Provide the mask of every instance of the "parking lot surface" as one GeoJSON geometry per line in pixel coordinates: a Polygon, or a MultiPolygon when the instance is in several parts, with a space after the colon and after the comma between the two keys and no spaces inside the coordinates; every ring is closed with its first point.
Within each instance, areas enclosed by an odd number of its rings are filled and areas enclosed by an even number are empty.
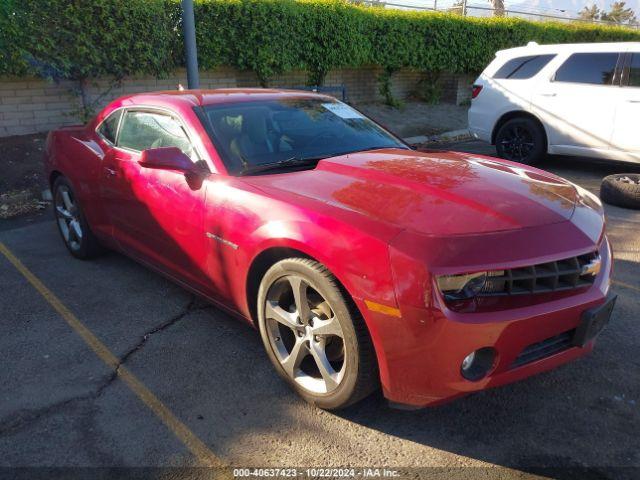
{"type": "MultiPolygon", "coordinates": [[[[392,410],[378,394],[342,412],[330,413],[311,407],[295,396],[275,374],[262,348],[258,334],[247,325],[206,304],[164,278],[114,252],[92,262],[77,261],[67,253],[50,217],[30,223],[18,222],[0,228],[0,241],[59,302],[58,309],[6,257],[0,254],[0,467],[34,466],[81,467],[200,466],[203,458],[189,441],[200,441],[213,460],[229,466],[316,467],[341,466],[407,468],[413,476],[476,478],[481,470],[488,478],[538,475],[569,478],[578,472],[582,478],[637,478],[640,474],[640,253],[640,212],[606,206],[607,222],[616,260],[613,290],[620,296],[611,322],[590,356],[556,370],[511,385],[469,396],[444,406],[412,412],[392,410]],[[107,364],[60,312],[63,307],[118,360],[115,366],[107,364]],[[123,376],[113,374],[119,368],[139,382],[143,395],[123,376]]],[[[541,166],[596,192],[604,175],[638,168],[553,158],[541,166]]],[[[438,147],[493,155],[492,147],[472,141],[438,147]]]]}

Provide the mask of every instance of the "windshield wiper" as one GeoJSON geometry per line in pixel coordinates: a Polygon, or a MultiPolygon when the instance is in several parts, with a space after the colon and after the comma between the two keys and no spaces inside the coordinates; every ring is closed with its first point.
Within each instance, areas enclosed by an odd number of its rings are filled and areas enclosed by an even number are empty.
{"type": "Polygon", "coordinates": [[[239,172],[240,176],[272,170],[294,167],[315,166],[323,157],[307,157],[303,158],[295,157],[290,158],[271,163],[254,165],[247,166],[239,172]]]}
{"type": "Polygon", "coordinates": [[[379,145],[375,146],[371,146],[349,150],[346,151],[333,153],[323,158],[330,158],[353,154],[358,153],[370,151],[381,150],[395,148],[401,149],[405,149],[409,150],[410,148],[406,146],[402,145],[398,146],[394,145],[379,145]]]}
{"type": "Polygon", "coordinates": [[[237,174],[240,176],[286,168],[294,167],[315,166],[320,160],[329,158],[361,152],[392,148],[409,149],[407,146],[384,145],[376,145],[343,152],[333,153],[326,155],[311,157],[293,157],[271,163],[254,165],[248,165],[243,161],[244,168],[237,174]]]}

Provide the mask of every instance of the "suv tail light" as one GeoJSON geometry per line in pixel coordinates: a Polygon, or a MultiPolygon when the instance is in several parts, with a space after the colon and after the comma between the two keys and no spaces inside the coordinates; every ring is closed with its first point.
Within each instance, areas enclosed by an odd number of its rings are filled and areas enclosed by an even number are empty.
{"type": "Polygon", "coordinates": [[[471,98],[474,99],[478,96],[481,91],[483,87],[482,85],[473,85],[472,90],[471,98]]]}

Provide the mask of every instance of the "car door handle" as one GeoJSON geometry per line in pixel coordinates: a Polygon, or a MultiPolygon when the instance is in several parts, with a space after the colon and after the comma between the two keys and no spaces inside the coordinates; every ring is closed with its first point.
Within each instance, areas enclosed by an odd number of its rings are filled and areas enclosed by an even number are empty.
{"type": "Polygon", "coordinates": [[[541,93],[540,95],[542,96],[549,97],[554,97],[558,94],[550,92],[549,92],[545,93],[541,93]]]}
{"type": "Polygon", "coordinates": [[[640,103],[640,99],[631,99],[626,101],[629,103],[640,103]]]}
{"type": "Polygon", "coordinates": [[[114,169],[106,167],[105,170],[108,176],[115,176],[117,175],[117,171],[114,169]]]}

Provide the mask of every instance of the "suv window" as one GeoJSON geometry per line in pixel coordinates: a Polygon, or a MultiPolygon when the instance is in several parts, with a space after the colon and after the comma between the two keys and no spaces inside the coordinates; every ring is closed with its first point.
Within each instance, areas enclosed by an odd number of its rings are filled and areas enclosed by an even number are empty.
{"type": "Polygon", "coordinates": [[[560,66],[555,75],[555,81],[603,85],[611,85],[613,80],[619,53],[606,53],[577,53],[573,54],[560,66]]]}
{"type": "Polygon", "coordinates": [[[557,55],[553,54],[549,54],[547,55],[541,55],[527,56],[515,58],[508,61],[501,67],[497,71],[494,75],[494,78],[499,79],[528,79],[533,77],[553,59],[557,55]]]}
{"type": "Polygon", "coordinates": [[[97,131],[107,140],[113,144],[115,144],[116,137],[118,125],[120,118],[122,114],[122,110],[117,110],[111,114],[103,121],[97,131]]]}
{"type": "Polygon", "coordinates": [[[118,139],[118,146],[138,151],[154,148],[165,147],[178,147],[187,155],[193,159],[197,159],[192,145],[180,123],[173,118],[167,115],[145,111],[127,111],[123,119],[118,139]]]}
{"type": "Polygon", "coordinates": [[[640,53],[633,53],[631,56],[631,61],[629,67],[629,75],[628,86],[640,87],[640,53]]]}

